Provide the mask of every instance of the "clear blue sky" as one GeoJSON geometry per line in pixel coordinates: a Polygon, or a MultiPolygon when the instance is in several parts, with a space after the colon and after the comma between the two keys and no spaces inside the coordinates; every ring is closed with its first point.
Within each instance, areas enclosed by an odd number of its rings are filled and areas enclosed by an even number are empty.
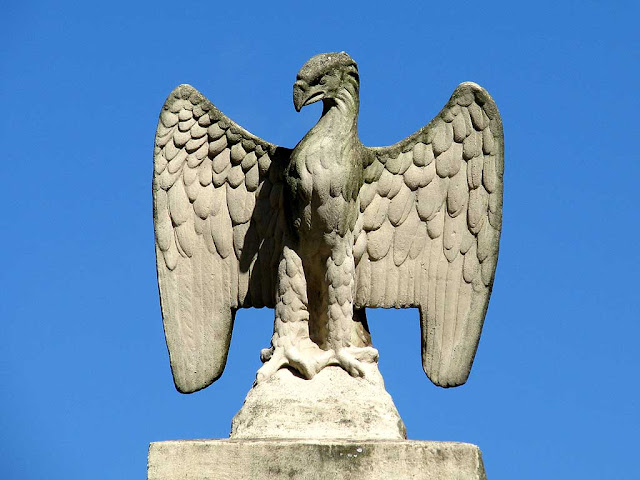
{"type": "Polygon", "coordinates": [[[0,34],[0,135],[3,144],[0,294],[0,479],[144,479],[149,441],[225,437],[260,364],[259,349],[268,345],[273,322],[272,310],[247,310],[239,312],[225,375],[210,388],[192,395],[181,395],[174,390],[163,334],[155,274],[151,204],[152,145],[158,113],[168,93],[179,83],[191,83],[234,120],[267,140],[291,148],[316,121],[320,106],[294,112],[291,95],[296,72],[309,57],[320,52],[345,50],[358,62],[362,81],[360,135],[367,146],[394,143],[426,124],[440,109],[458,84],[471,79],[489,90],[502,112],[506,146],[503,238],[493,296],[472,374],[466,386],[445,390],[434,387],[421,370],[417,311],[369,311],[373,339],[381,354],[380,367],[412,439],[467,441],[481,446],[490,479],[626,479],[638,476],[640,296],[638,292],[639,258],[639,56],[638,3],[630,1],[448,2],[322,2],[119,2],[14,2],[3,7],[0,34]]]}

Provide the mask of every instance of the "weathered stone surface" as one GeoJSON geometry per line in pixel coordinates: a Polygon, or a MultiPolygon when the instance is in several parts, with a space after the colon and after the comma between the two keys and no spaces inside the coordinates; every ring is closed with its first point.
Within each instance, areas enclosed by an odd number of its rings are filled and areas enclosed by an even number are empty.
{"type": "Polygon", "coordinates": [[[294,480],[299,479],[312,480],[486,480],[481,454],[478,447],[470,444],[447,442],[389,441],[346,442],[340,441],[279,440],[208,440],[174,441],[152,443],[149,450],[148,469],[148,480],[294,480]]]}
{"type": "Polygon", "coordinates": [[[325,368],[310,380],[303,379],[286,369],[281,369],[268,379],[255,385],[249,393],[242,408],[233,419],[231,438],[255,439],[260,438],[290,438],[380,440],[398,440],[406,438],[405,428],[391,397],[385,390],[383,380],[376,365],[366,365],[366,376],[354,378],[338,366],[325,368]]]}
{"type": "Polygon", "coordinates": [[[287,478],[324,479],[474,479],[485,478],[479,448],[464,444],[406,441],[402,422],[377,369],[378,351],[373,347],[366,320],[366,308],[418,308],[420,312],[423,368],[434,384],[448,388],[466,382],[478,344],[494,278],[501,227],[504,146],[501,117],[493,100],[483,88],[470,82],[459,85],[439,114],[423,128],[392,146],[369,148],[358,138],[359,76],[356,62],[343,51],[313,56],[299,72],[292,91],[296,110],[321,100],[324,106],[319,121],[292,150],[259,139],[229,119],[191,85],[181,85],[172,92],[161,111],[155,142],[153,191],[157,268],[163,319],[175,386],[185,394],[205,388],[220,377],[225,367],[236,311],[240,308],[275,308],[275,322],[271,345],[260,353],[264,363],[241,411],[234,417],[231,440],[152,443],[149,456],[149,479],[287,478]]]}

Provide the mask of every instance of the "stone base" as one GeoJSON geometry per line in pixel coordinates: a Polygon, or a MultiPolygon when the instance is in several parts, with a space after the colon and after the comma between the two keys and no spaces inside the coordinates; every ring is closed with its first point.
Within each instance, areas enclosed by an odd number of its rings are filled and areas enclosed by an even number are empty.
{"type": "Polygon", "coordinates": [[[281,369],[268,379],[254,386],[247,396],[243,406],[232,420],[231,439],[281,439],[354,440],[358,441],[373,440],[406,440],[405,427],[391,397],[385,389],[384,382],[376,364],[364,364],[365,376],[356,378],[349,375],[344,369],[334,366],[326,367],[310,380],[301,378],[288,369],[281,369]]]}
{"type": "Polygon", "coordinates": [[[308,480],[346,479],[353,480],[448,480],[486,480],[481,453],[476,445],[450,442],[396,441],[365,441],[293,440],[248,440],[226,439],[222,440],[201,440],[156,442],[150,445],[148,463],[148,480],[203,480],[207,479],[226,480],[281,480],[301,479],[308,480]]]}

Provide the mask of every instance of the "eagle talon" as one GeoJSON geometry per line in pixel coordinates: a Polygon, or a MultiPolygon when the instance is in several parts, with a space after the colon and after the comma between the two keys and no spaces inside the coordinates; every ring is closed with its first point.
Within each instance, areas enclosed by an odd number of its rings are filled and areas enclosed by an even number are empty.
{"type": "Polygon", "coordinates": [[[336,363],[348,372],[352,377],[364,377],[366,372],[363,364],[368,363],[376,363],[378,359],[378,350],[372,347],[345,347],[338,350],[335,357],[336,363]]]}
{"type": "Polygon", "coordinates": [[[265,348],[261,350],[260,354],[260,358],[263,363],[265,363],[271,359],[273,355],[274,351],[273,347],[269,348],[265,348]]]}
{"type": "Polygon", "coordinates": [[[269,378],[277,371],[288,364],[287,360],[281,349],[264,349],[261,353],[261,357],[264,350],[271,350],[271,354],[270,357],[258,371],[256,374],[256,378],[255,383],[259,383],[269,378]]]}
{"type": "Polygon", "coordinates": [[[270,377],[282,368],[288,367],[296,371],[302,376],[307,379],[311,379],[326,366],[332,363],[335,358],[335,354],[333,350],[326,351],[321,349],[312,343],[301,349],[295,346],[281,347],[273,347],[261,350],[261,357],[265,363],[258,371],[256,377],[256,383],[260,383],[270,377]]]}

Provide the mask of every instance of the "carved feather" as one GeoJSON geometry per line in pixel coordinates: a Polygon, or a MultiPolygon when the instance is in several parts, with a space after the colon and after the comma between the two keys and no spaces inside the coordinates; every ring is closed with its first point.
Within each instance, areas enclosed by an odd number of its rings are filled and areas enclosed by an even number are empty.
{"type": "Polygon", "coordinates": [[[356,307],[398,307],[415,306],[420,308],[424,370],[434,383],[446,387],[460,385],[466,381],[473,361],[484,318],[495,271],[501,222],[503,152],[502,127],[497,107],[487,92],[473,83],[464,83],[457,88],[440,114],[424,128],[393,146],[369,149],[372,159],[365,171],[365,184],[361,191],[360,202],[366,239],[358,238],[357,278],[356,307]],[[399,189],[388,205],[383,203],[391,194],[394,178],[402,178],[404,186],[399,189]],[[393,237],[392,244],[385,241],[386,234],[393,237]],[[407,167],[404,162],[405,156],[413,161],[407,167]],[[379,194],[372,197],[371,190],[379,194]]]}
{"type": "Polygon", "coordinates": [[[277,221],[280,198],[273,206],[270,192],[276,185],[281,193],[282,169],[290,153],[252,135],[226,117],[191,86],[181,85],[170,94],[160,114],[154,152],[154,217],[159,284],[163,317],[174,379],[179,391],[189,393],[206,387],[222,374],[226,361],[235,308],[257,306],[274,306],[274,273],[280,253],[284,224],[277,221]],[[266,196],[260,193],[266,183],[266,196]]]}

